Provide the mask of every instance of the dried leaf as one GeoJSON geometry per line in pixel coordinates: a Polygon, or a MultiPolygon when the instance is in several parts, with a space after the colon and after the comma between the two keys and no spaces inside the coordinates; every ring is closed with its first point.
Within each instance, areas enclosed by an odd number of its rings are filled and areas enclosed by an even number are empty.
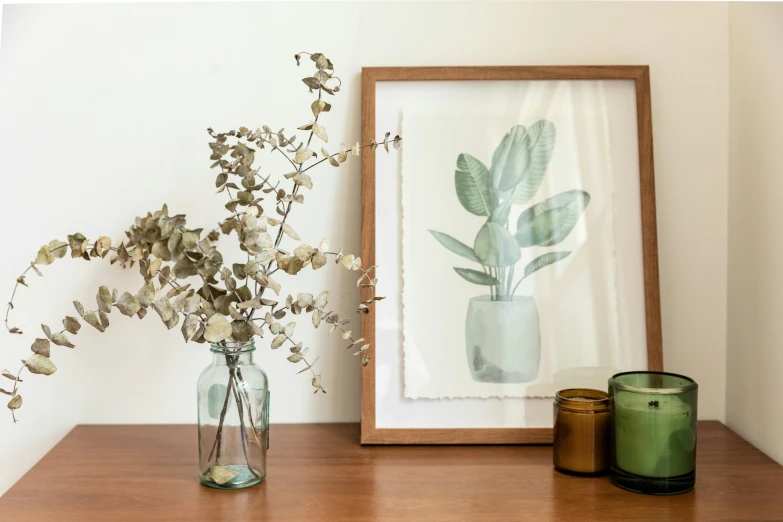
{"type": "Polygon", "coordinates": [[[302,186],[309,189],[313,188],[312,180],[310,176],[306,174],[299,173],[294,176],[293,180],[296,185],[302,186]]]}
{"type": "Polygon", "coordinates": [[[164,323],[171,320],[171,319],[174,314],[174,312],[169,299],[165,297],[161,297],[153,302],[153,308],[159,315],[161,319],[164,323]]]}
{"type": "Polygon", "coordinates": [[[201,298],[196,294],[194,294],[186,298],[184,303],[183,310],[185,313],[192,314],[197,312],[201,306],[201,298]]]}
{"type": "Polygon", "coordinates": [[[298,353],[294,353],[287,357],[288,360],[293,363],[297,363],[301,361],[303,359],[303,355],[301,353],[297,352],[298,353]]]}
{"type": "Polygon", "coordinates": [[[257,299],[251,299],[251,300],[240,303],[236,305],[237,309],[241,310],[250,308],[254,309],[258,309],[262,308],[261,302],[257,299]]]}
{"type": "Polygon", "coordinates": [[[302,148],[297,151],[294,158],[295,162],[300,164],[304,163],[310,159],[315,154],[310,150],[306,148],[302,148]]]}
{"type": "Polygon", "coordinates": [[[287,223],[283,223],[282,228],[283,232],[293,239],[299,242],[300,238],[300,237],[292,227],[287,223]]]}
{"type": "Polygon", "coordinates": [[[6,390],[2,388],[0,388],[0,393],[10,396],[13,396],[13,393],[6,390]]]}
{"type": "Polygon", "coordinates": [[[52,240],[48,245],[49,250],[55,258],[63,258],[67,253],[67,249],[68,243],[63,242],[58,240],[52,240]]]}
{"type": "Polygon", "coordinates": [[[286,338],[285,334],[280,333],[282,334],[275,335],[277,336],[272,340],[271,345],[271,349],[276,349],[280,347],[285,342],[286,338]]]}
{"type": "Polygon", "coordinates": [[[297,295],[297,299],[296,303],[298,307],[304,309],[313,304],[313,295],[308,293],[301,293],[297,295]]]}
{"type": "Polygon", "coordinates": [[[39,250],[36,257],[34,262],[39,265],[46,265],[50,264],[54,261],[54,257],[49,246],[43,245],[39,250]]]}
{"type": "Polygon", "coordinates": [[[47,338],[51,340],[52,336],[52,334],[51,330],[47,325],[43,324],[41,324],[42,329],[45,334],[47,338]]]}
{"type": "Polygon", "coordinates": [[[107,286],[100,286],[96,299],[98,305],[98,309],[106,313],[110,313],[113,303],[111,293],[107,286]]]}
{"type": "Polygon", "coordinates": [[[163,261],[161,258],[156,258],[151,262],[147,271],[148,276],[150,277],[154,277],[158,272],[159,271],[163,261]]]}
{"type": "Polygon", "coordinates": [[[182,234],[182,244],[186,250],[195,250],[197,244],[199,240],[199,234],[191,231],[187,231],[182,234]]]}
{"type": "Polygon", "coordinates": [[[311,263],[314,270],[316,270],[326,265],[327,259],[324,253],[319,250],[318,249],[311,259],[311,263]]]}
{"type": "Polygon", "coordinates": [[[206,474],[206,478],[210,479],[217,484],[221,485],[226,483],[235,478],[239,474],[231,470],[222,466],[216,464],[211,466],[206,474]]]}
{"type": "Polygon", "coordinates": [[[151,305],[154,299],[155,291],[153,280],[147,279],[143,286],[139,291],[136,296],[140,304],[145,308],[151,305]]]}
{"type": "Polygon", "coordinates": [[[65,330],[72,334],[77,334],[81,327],[81,325],[77,319],[70,316],[66,316],[62,322],[65,330]]]}
{"type": "Polygon", "coordinates": [[[259,337],[263,337],[263,329],[253,321],[248,322],[252,329],[254,335],[258,335],[259,337]]]}
{"type": "Polygon", "coordinates": [[[283,331],[285,335],[285,336],[290,337],[289,338],[293,336],[295,330],[296,324],[295,322],[289,322],[285,327],[283,331]]]}
{"type": "Polygon", "coordinates": [[[311,104],[311,108],[314,116],[317,117],[324,109],[326,105],[325,101],[320,100],[316,100],[311,104]]]}
{"type": "Polygon", "coordinates": [[[232,332],[232,328],[226,316],[216,313],[207,320],[204,335],[205,340],[211,343],[216,343],[224,340],[231,336],[232,332]]]}
{"type": "Polygon", "coordinates": [[[311,383],[313,387],[320,388],[321,386],[321,374],[317,375],[311,380],[311,383]]]}
{"type": "Polygon", "coordinates": [[[141,308],[141,305],[138,299],[128,292],[124,292],[117,301],[117,306],[122,314],[130,317],[138,313],[141,308]]]}
{"type": "Polygon", "coordinates": [[[50,359],[46,356],[41,354],[34,354],[25,361],[25,364],[30,372],[34,374],[50,375],[54,373],[57,369],[50,359]]]}
{"type": "Polygon", "coordinates": [[[346,331],[344,331],[342,335],[341,334],[342,339],[346,340],[350,338],[352,333],[351,329],[346,331]]]}
{"type": "Polygon", "coordinates": [[[311,90],[314,89],[318,89],[322,86],[319,80],[313,77],[307,77],[302,79],[302,80],[311,90]]]}
{"type": "Polygon", "coordinates": [[[52,342],[59,346],[64,346],[69,348],[73,348],[75,347],[67,338],[64,333],[54,333],[52,337],[52,342]]]}
{"type": "Polygon", "coordinates": [[[201,323],[196,315],[188,315],[183,322],[181,330],[183,336],[186,342],[187,342],[191,339],[198,329],[201,323]]]}
{"type": "Polygon", "coordinates": [[[48,357],[50,354],[50,344],[48,339],[41,338],[37,338],[31,346],[31,349],[34,353],[43,355],[48,357]]]}
{"type": "Polygon", "coordinates": [[[35,271],[38,276],[42,277],[43,275],[42,273],[36,266],[32,261],[30,264],[31,268],[35,271]]]}
{"type": "Polygon", "coordinates": [[[12,397],[12,399],[8,402],[7,407],[12,410],[16,410],[22,406],[22,397],[21,395],[17,395],[12,397]]]}
{"type": "Polygon", "coordinates": [[[4,377],[13,381],[24,382],[20,379],[19,379],[8,370],[4,369],[1,374],[4,377]]]}
{"type": "Polygon", "coordinates": [[[343,256],[340,262],[345,268],[350,269],[351,269],[352,266],[354,261],[354,257],[351,253],[347,255],[343,256]]]}
{"type": "Polygon", "coordinates": [[[80,317],[83,317],[85,312],[83,305],[79,302],[77,301],[73,301],[74,306],[78,313],[80,317]]]}
{"type": "Polygon", "coordinates": [[[17,276],[16,282],[23,285],[24,286],[28,286],[25,281],[24,276],[19,276],[18,278],[17,276]]]}
{"type": "Polygon", "coordinates": [[[362,366],[367,366],[370,360],[370,358],[367,354],[363,354],[362,357],[362,366]]]}
{"type": "Polygon", "coordinates": [[[191,276],[198,274],[198,269],[195,263],[193,263],[187,256],[181,256],[174,265],[173,272],[176,278],[180,279],[184,279],[191,276]]]}
{"type": "Polygon", "coordinates": [[[95,242],[95,250],[98,255],[103,258],[110,252],[111,246],[111,239],[104,236],[100,236],[95,242]]]}
{"type": "Polygon", "coordinates": [[[83,314],[83,318],[85,322],[86,322],[101,332],[105,332],[105,328],[98,317],[98,313],[94,311],[88,311],[83,314]]]}
{"type": "Polygon", "coordinates": [[[312,316],[312,321],[314,328],[318,328],[321,322],[321,311],[316,309],[313,313],[312,316]]]}
{"type": "Polygon", "coordinates": [[[329,142],[328,141],[328,135],[325,128],[322,126],[315,123],[312,127],[312,133],[325,143],[329,142]]]}

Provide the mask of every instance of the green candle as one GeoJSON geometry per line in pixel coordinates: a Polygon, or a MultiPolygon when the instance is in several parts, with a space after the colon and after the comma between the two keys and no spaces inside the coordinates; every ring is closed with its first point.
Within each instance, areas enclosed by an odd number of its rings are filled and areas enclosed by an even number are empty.
{"type": "Polygon", "coordinates": [[[695,482],[697,384],[687,377],[659,372],[628,372],[616,375],[610,381],[610,407],[612,414],[612,466],[611,471],[613,483],[625,488],[645,493],[668,494],[690,490],[695,482]]]}
{"type": "Polygon", "coordinates": [[[662,395],[654,397],[648,394],[624,393],[615,399],[614,420],[616,455],[617,466],[626,472],[647,477],[671,477],[685,474],[695,470],[695,433],[691,419],[693,413],[691,407],[677,396],[662,395]]]}

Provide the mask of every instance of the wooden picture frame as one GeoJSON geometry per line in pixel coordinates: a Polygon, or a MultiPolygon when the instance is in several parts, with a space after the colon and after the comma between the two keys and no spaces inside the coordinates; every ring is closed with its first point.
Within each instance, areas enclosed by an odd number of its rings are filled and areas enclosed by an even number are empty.
{"type": "MultiPolygon", "coordinates": [[[[495,80],[633,80],[635,84],[639,160],[644,292],[648,370],[663,370],[655,195],[649,66],[490,66],[486,67],[395,67],[363,68],[362,73],[362,139],[364,143],[376,137],[376,85],[380,82],[495,80]]],[[[552,441],[552,428],[433,428],[392,429],[376,427],[376,375],[374,359],[363,369],[361,391],[361,444],[546,444],[552,441]]],[[[362,171],[362,242],[361,253],[365,266],[375,265],[375,232],[376,228],[375,173],[376,158],[374,154],[363,154],[361,159],[362,171]]],[[[375,347],[376,333],[375,312],[363,317],[362,336],[375,347]]],[[[363,300],[371,297],[367,288],[363,290],[363,300]]]]}

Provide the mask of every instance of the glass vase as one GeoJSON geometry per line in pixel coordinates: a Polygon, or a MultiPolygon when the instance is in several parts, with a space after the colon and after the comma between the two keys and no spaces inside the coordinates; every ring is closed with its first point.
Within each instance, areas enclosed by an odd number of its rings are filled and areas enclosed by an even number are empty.
{"type": "Polygon", "coordinates": [[[253,362],[254,343],[250,341],[246,343],[224,343],[211,345],[212,362],[200,375],[197,386],[198,406],[199,467],[201,484],[218,489],[239,489],[259,484],[265,479],[269,426],[269,394],[268,379],[264,371],[253,362]]]}
{"type": "Polygon", "coordinates": [[[613,376],[609,381],[609,402],[612,415],[611,478],[613,483],[625,489],[642,493],[663,495],[681,493],[691,490],[695,483],[697,400],[698,386],[696,382],[685,376],[661,372],[627,372],[613,376]]]}

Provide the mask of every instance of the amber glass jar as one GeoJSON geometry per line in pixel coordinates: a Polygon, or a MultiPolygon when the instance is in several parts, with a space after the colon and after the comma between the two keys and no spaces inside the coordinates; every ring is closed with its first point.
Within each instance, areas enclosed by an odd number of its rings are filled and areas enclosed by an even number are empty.
{"type": "Polygon", "coordinates": [[[610,418],[608,394],[603,391],[588,389],[567,389],[556,393],[554,408],[554,430],[553,461],[555,469],[567,473],[585,475],[597,475],[605,473],[609,467],[609,436],[610,418]]]}

